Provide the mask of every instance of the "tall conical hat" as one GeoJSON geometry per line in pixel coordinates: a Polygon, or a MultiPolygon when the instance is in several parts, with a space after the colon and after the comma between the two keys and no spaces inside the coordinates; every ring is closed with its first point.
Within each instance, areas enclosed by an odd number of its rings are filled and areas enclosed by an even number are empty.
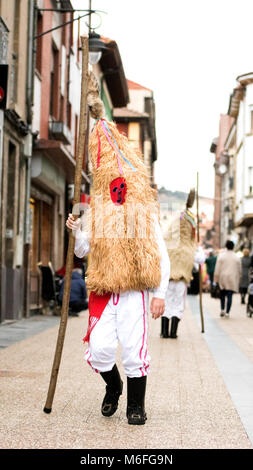
{"type": "Polygon", "coordinates": [[[195,199],[195,188],[191,188],[189,193],[188,196],[186,204],[186,209],[188,209],[192,207],[194,203],[195,199]]]}

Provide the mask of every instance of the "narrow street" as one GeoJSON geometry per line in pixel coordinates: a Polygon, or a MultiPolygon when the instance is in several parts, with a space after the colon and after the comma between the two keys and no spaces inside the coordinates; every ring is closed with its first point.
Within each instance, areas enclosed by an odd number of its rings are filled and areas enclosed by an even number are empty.
{"type": "MultiPolygon", "coordinates": [[[[38,317],[0,326],[0,365],[1,399],[0,449],[24,448],[31,449],[216,449],[253,449],[253,406],[251,398],[253,391],[253,360],[252,319],[246,316],[246,305],[240,305],[239,295],[234,296],[230,318],[219,318],[219,301],[204,293],[203,299],[205,323],[205,334],[200,332],[199,297],[187,296],[185,316],[179,325],[177,340],[160,338],[160,320],[150,319],[150,347],[152,370],[148,377],[146,400],[147,421],[145,426],[128,426],[125,415],[126,403],[126,385],[117,412],[109,419],[104,418],[99,411],[104,392],[104,383],[98,375],[92,371],[84,361],[85,348],[81,342],[86,331],[88,312],[84,312],[78,317],[69,319],[56,391],[51,414],[47,415],[43,412],[47,393],[58,330],[59,317],[38,317]]],[[[118,354],[119,368],[123,375],[119,347],[118,354]]]]}

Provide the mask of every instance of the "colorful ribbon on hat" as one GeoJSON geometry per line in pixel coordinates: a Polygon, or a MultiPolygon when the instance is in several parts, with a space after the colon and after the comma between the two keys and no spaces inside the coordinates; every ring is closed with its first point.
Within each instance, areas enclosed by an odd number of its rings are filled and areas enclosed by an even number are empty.
{"type": "Polygon", "coordinates": [[[192,236],[193,240],[195,238],[196,224],[194,217],[194,215],[187,209],[186,209],[181,213],[180,218],[182,220],[184,218],[190,222],[192,227],[192,236]]]}
{"type": "MultiPolygon", "coordinates": [[[[105,120],[104,119],[100,119],[95,122],[100,122],[103,131],[106,136],[107,139],[113,149],[114,150],[117,157],[120,174],[124,173],[123,172],[120,160],[120,155],[127,164],[131,167],[133,171],[136,171],[136,169],[128,159],[123,155],[118,146],[116,141],[105,120]],[[110,138],[108,134],[113,138],[114,144],[113,143],[110,138]]],[[[97,167],[98,169],[100,163],[101,145],[98,129],[97,128],[98,144],[98,152],[97,163],[97,167]]]]}
{"type": "Polygon", "coordinates": [[[98,141],[98,147],[97,162],[97,168],[99,168],[100,161],[101,147],[101,142],[99,134],[98,129],[96,129],[97,133],[98,141]]]}
{"type": "Polygon", "coordinates": [[[120,174],[124,173],[123,172],[119,156],[119,151],[118,153],[117,149],[111,141],[110,137],[109,136],[102,120],[101,119],[100,123],[103,130],[111,146],[114,150],[116,154],[118,162],[118,163],[120,174]]]}

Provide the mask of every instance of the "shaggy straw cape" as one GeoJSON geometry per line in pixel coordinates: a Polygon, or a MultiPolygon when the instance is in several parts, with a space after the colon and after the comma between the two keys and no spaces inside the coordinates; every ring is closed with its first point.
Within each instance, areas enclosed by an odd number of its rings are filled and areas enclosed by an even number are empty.
{"type": "Polygon", "coordinates": [[[186,210],[181,214],[180,221],[180,237],[176,248],[168,250],[168,254],[170,259],[171,267],[170,279],[174,281],[184,281],[188,284],[192,278],[192,270],[194,263],[194,256],[196,248],[195,235],[195,224],[194,215],[188,210],[193,205],[195,197],[195,193],[194,189],[191,189],[186,204],[186,210]]]}
{"type": "MultiPolygon", "coordinates": [[[[141,156],[130,144],[127,138],[118,132],[116,125],[111,122],[98,120],[91,133],[89,143],[89,154],[92,168],[93,188],[90,208],[91,222],[90,260],[87,272],[87,288],[100,295],[110,292],[117,293],[121,291],[134,290],[141,290],[158,287],[161,279],[160,266],[160,255],[154,234],[153,213],[158,210],[154,192],[149,183],[149,177],[141,156]],[[111,198],[110,187],[111,182],[120,177],[124,178],[127,187],[124,204],[116,205],[111,198]],[[102,124],[108,127],[111,141],[115,140],[120,151],[127,160],[134,166],[135,170],[121,157],[119,166],[117,157],[104,132],[102,124]],[[120,173],[120,165],[122,169],[120,173]]],[[[97,112],[101,115],[101,109],[97,112]]]]}
{"type": "Polygon", "coordinates": [[[180,240],[178,246],[174,249],[168,250],[168,254],[170,259],[171,266],[171,270],[170,279],[174,281],[184,281],[188,284],[192,278],[192,270],[194,263],[194,256],[196,245],[193,237],[192,236],[192,225],[184,216],[180,221],[180,240]]]}

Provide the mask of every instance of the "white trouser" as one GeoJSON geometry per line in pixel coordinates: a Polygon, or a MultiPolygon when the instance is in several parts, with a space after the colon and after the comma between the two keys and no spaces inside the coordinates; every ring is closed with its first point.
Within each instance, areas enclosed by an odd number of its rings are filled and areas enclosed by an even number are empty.
{"type": "Polygon", "coordinates": [[[149,365],[150,357],[147,350],[148,334],[148,291],[129,291],[118,294],[112,294],[110,299],[100,319],[90,334],[89,346],[85,354],[85,358],[90,366],[97,372],[103,372],[110,371],[114,365],[117,346],[120,341],[122,348],[122,360],[125,373],[127,377],[140,377],[146,375],[149,371],[149,365]]]}
{"type": "Polygon", "coordinates": [[[165,298],[165,311],[163,315],[165,317],[170,318],[174,316],[179,317],[177,318],[182,319],[185,307],[185,301],[187,290],[187,284],[183,281],[173,281],[171,280],[168,287],[165,298]]]}

